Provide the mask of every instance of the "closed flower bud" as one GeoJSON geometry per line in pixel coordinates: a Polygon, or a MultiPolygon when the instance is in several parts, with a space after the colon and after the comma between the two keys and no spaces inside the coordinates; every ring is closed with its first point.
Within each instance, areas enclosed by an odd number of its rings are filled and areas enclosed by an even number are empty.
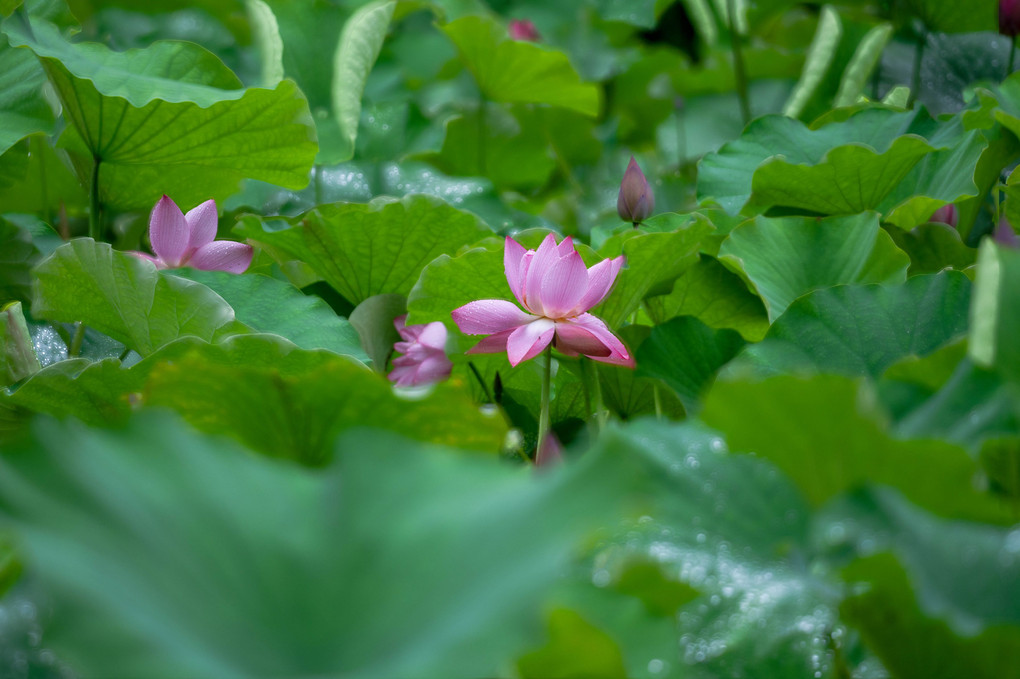
{"type": "Polygon", "coordinates": [[[625,221],[636,225],[649,217],[654,209],[654,197],[648,182],[632,156],[623,178],[618,196],[617,207],[619,216],[625,221]]]}
{"type": "Polygon", "coordinates": [[[958,226],[958,211],[955,204],[950,203],[941,207],[930,217],[929,221],[932,222],[944,223],[955,228],[958,226]]]}
{"type": "Polygon", "coordinates": [[[541,37],[534,24],[529,20],[512,20],[509,25],[508,31],[510,36],[513,40],[535,42],[539,41],[541,37]]]}
{"type": "Polygon", "coordinates": [[[1020,0],[1000,0],[999,5],[999,32],[1003,35],[1014,37],[1020,34],[1020,0]]]}

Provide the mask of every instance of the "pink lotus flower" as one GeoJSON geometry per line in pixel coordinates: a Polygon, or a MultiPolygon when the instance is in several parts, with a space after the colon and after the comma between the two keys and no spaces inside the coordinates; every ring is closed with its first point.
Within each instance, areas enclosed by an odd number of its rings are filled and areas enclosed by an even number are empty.
{"type": "Polygon", "coordinates": [[[164,195],[154,207],[150,217],[149,238],[156,257],[137,252],[130,253],[153,262],[159,269],[187,267],[203,270],[217,270],[235,273],[243,273],[251,263],[254,249],[249,245],[231,241],[214,241],[217,231],[217,210],[214,200],[207,200],[184,215],[173,200],[164,195]]]}
{"type": "Polygon", "coordinates": [[[482,300],[471,302],[453,311],[452,316],[462,332],[473,335],[489,334],[467,353],[497,353],[506,351],[510,364],[514,366],[539,354],[550,344],[567,356],[585,355],[595,360],[634,368],[635,364],[626,347],[608,328],[604,321],[586,312],[603,300],[609,292],[624,261],[623,256],[605,260],[588,269],[568,237],[558,245],[550,233],[536,250],[527,250],[511,238],[506,239],[504,255],[505,272],[510,289],[525,312],[508,300],[482,300]]]}
{"type": "Polygon", "coordinates": [[[511,20],[509,24],[508,30],[510,37],[514,40],[536,42],[541,39],[539,32],[532,21],[528,20],[511,20]]]}
{"type": "Polygon", "coordinates": [[[395,343],[394,349],[403,355],[393,359],[393,369],[387,377],[398,386],[417,386],[430,384],[445,379],[450,375],[452,364],[446,357],[445,350],[447,331],[443,323],[433,322],[429,324],[406,326],[406,314],[394,319],[394,324],[403,341],[395,343]]]}

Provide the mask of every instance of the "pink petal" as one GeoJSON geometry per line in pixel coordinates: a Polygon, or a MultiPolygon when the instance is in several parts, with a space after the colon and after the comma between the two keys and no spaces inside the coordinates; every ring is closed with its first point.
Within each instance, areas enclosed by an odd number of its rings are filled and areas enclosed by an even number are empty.
{"type": "Polygon", "coordinates": [[[625,258],[621,255],[615,258],[601,261],[588,270],[588,288],[577,304],[573,311],[577,314],[585,312],[597,305],[608,295],[620,270],[625,262],[625,258]]]}
{"type": "Polygon", "coordinates": [[[160,260],[145,253],[134,251],[126,251],[126,253],[141,259],[148,261],[156,266],[156,268],[165,268],[163,264],[160,260]]]}
{"type": "Polygon", "coordinates": [[[188,225],[183,214],[177,205],[164,194],[154,207],[150,217],[149,236],[150,242],[155,253],[167,267],[177,267],[182,265],[182,261],[188,249],[189,233],[188,225]]]}
{"type": "Polygon", "coordinates": [[[218,219],[215,201],[211,199],[197,206],[184,215],[189,231],[188,251],[193,252],[214,241],[217,233],[218,219]]]}
{"type": "Polygon", "coordinates": [[[612,349],[608,346],[597,336],[589,330],[585,328],[567,321],[558,323],[554,345],[560,351],[568,355],[574,355],[581,354],[592,357],[609,357],[612,353],[612,349]]]}
{"type": "Polygon", "coordinates": [[[502,353],[506,351],[508,338],[518,328],[514,328],[487,336],[472,348],[464,353],[471,354],[502,353]]]}
{"type": "Polygon", "coordinates": [[[422,361],[418,368],[416,376],[419,384],[431,383],[442,380],[449,377],[452,367],[452,363],[447,359],[445,355],[437,354],[429,357],[422,361]]]}
{"type": "Polygon", "coordinates": [[[571,249],[570,254],[552,263],[543,276],[539,301],[546,317],[553,318],[561,318],[574,309],[589,287],[588,270],[580,256],[575,250],[571,249]]]}
{"type": "Polygon", "coordinates": [[[572,237],[568,236],[563,239],[557,247],[557,252],[560,257],[566,257],[576,250],[575,249],[572,241],[572,237]]]}
{"type": "Polygon", "coordinates": [[[203,270],[217,270],[240,274],[244,272],[251,263],[253,256],[253,249],[251,245],[230,241],[217,241],[206,245],[200,248],[195,252],[187,263],[191,267],[203,270]]]}
{"type": "Polygon", "coordinates": [[[462,333],[474,335],[495,333],[514,328],[532,321],[534,317],[520,309],[511,302],[504,300],[478,300],[467,304],[452,311],[451,315],[462,333]]]}
{"type": "Polygon", "coordinates": [[[441,352],[445,351],[448,331],[443,323],[436,321],[425,325],[418,337],[418,342],[425,347],[441,352]]]}
{"type": "Polygon", "coordinates": [[[541,316],[546,315],[541,303],[542,295],[542,283],[545,275],[551,265],[561,258],[556,243],[554,234],[549,233],[540,245],[530,262],[524,280],[524,285],[527,307],[532,313],[541,316]]]}
{"type": "Polygon", "coordinates": [[[562,445],[554,432],[550,431],[545,437],[543,441],[537,446],[535,458],[535,465],[538,467],[547,467],[557,465],[563,463],[562,445]]]}
{"type": "Polygon", "coordinates": [[[539,354],[549,345],[554,336],[556,325],[554,321],[547,319],[540,319],[518,328],[511,333],[507,341],[507,353],[510,364],[514,366],[539,354]]]}
{"type": "Polygon", "coordinates": [[[588,332],[610,350],[610,355],[585,354],[594,360],[634,368],[635,364],[625,345],[611,332],[602,320],[591,314],[586,313],[568,321],[563,321],[558,324],[558,335],[562,335],[559,331],[564,325],[573,325],[588,332]]]}
{"type": "Polygon", "coordinates": [[[510,288],[515,297],[521,305],[525,305],[524,276],[524,270],[522,266],[527,251],[524,247],[508,236],[505,243],[504,254],[504,262],[505,274],[510,288]]]}
{"type": "Polygon", "coordinates": [[[398,386],[406,387],[413,386],[416,373],[415,367],[413,366],[395,366],[393,370],[388,374],[388,379],[393,382],[398,386]]]}

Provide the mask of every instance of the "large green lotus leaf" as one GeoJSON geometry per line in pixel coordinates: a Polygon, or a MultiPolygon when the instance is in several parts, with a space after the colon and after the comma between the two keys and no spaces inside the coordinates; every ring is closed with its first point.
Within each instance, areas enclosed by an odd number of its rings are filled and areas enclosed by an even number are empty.
{"type": "Polygon", "coordinates": [[[5,92],[0,104],[0,155],[21,139],[37,132],[51,132],[55,116],[42,95],[42,89],[47,77],[32,53],[27,50],[17,49],[9,45],[6,37],[0,35],[0,91],[5,92]]]}
{"type": "Polygon", "coordinates": [[[703,255],[698,262],[677,279],[673,289],[668,295],[647,298],[646,303],[653,316],[661,321],[678,316],[693,316],[712,328],[737,330],[746,341],[759,341],[768,330],[769,322],[765,306],[761,298],[749,291],[745,283],[713,257],[703,255]]]}
{"type": "Polygon", "coordinates": [[[974,363],[982,367],[993,368],[1015,383],[1020,383],[1020,345],[1016,341],[1020,334],[1020,251],[999,245],[987,237],[980,247],[971,313],[971,328],[969,347],[969,354],[974,363]]]}
{"type": "MultiPolygon", "coordinates": [[[[908,438],[940,438],[964,446],[976,455],[982,442],[991,437],[1014,434],[1020,426],[1020,394],[1014,385],[996,373],[974,365],[968,358],[958,362],[948,379],[941,385],[931,389],[911,389],[896,407],[893,430],[897,436],[908,438]]],[[[904,381],[916,383],[917,377],[904,381]]],[[[936,374],[943,372],[936,367],[936,374]]]]}
{"type": "Polygon", "coordinates": [[[114,250],[107,244],[85,239],[76,239],[60,247],[34,270],[35,278],[33,290],[32,315],[37,318],[65,322],[81,322],[106,334],[145,356],[174,340],[184,336],[195,336],[208,341],[229,334],[249,331],[245,326],[236,321],[233,309],[219,296],[204,286],[155,269],[152,264],[132,255],[114,250]]]}
{"type": "Polygon", "coordinates": [[[98,158],[100,201],[121,209],[149,208],[165,192],[182,205],[192,205],[210,197],[222,199],[237,191],[241,178],[254,178],[292,188],[306,186],[316,149],[314,130],[305,98],[292,81],[283,81],[274,89],[242,89],[238,80],[214,55],[191,43],[163,41],[144,49],[120,53],[94,43],[71,44],[63,39],[52,23],[33,21],[31,36],[15,23],[5,22],[4,29],[13,44],[30,47],[38,56],[64,106],[64,114],[70,122],[59,143],[70,151],[80,180],[88,184],[98,158]]]}
{"type": "Polygon", "coordinates": [[[912,112],[900,113],[881,108],[871,108],[813,130],[790,118],[766,117],[754,121],[739,138],[701,160],[697,193],[701,199],[713,199],[732,214],[744,209],[754,214],[775,205],[827,214],[849,214],[876,208],[901,227],[920,225],[939,205],[977,194],[972,168],[988,142],[976,131],[966,132],[952,123],[939,126],[925,116],[912,112]]]}
{"type": "Polygon", "coordinates": [[[701,419],[722,432],[732,449],[754,453],[773,462],[789,476],[816,507],[840,494],[871,482],[896,487],[912,501],[936,513],[947,517],[1008,522],[1008,513],[998,500],[976,490],[972,481],[978,466],[962,447],[938,440],[900,441],[892,438],[881,423],[880,416],[868,408],[860,383],[845,377],[819,376],[808,379],[780,376],[757,382],[716,382],[706,397],[701,419]]]}
{"type": "MultiPolygon", "coordinates": [[[[799,121],[781,116],[767,116],[757,119],[747,126],[740,138],[723,145],[718,152],[706,155],[699,164],[698,195],[701,200],[711,198],[731,214],[739,212],[752,196],[752,182],[757,169],[771,157],[786,167],[800,167],[800,171],[809,171],[816,166],[822,166],[816,171],[834,173],[843,165],[834,165],[829,155],[839,148],[839,155],[853,161],[866,160],[878,167],[877,160],[883,156],[900,161],[885,177],[887,192],[906,174],[919,157],[932,150],[918,133],[922,131],[917,113],[897,113],[884,109],[869,109],[844,120],[813,130],[799,121]],[[900,145],[897,153],[889,154],[898,140],[900,145]]],[[[847,198],[836,198],[836,204],[846,204],[863,196],[856,186],[847,198]]],[[[830,192],[838,193],[836,186],[817,186],[818,195],[827,197],[830,192]]],[[[873,186],[871,192],[880,192],[882,187],[873,186]]]]}
{"type": "MultiPolygon", "coordinates": [[[[684,401],[652,376],[629,368],[591,362],[600,382],[600,387],[604,405],[608,410],[624,420],[634,419],[643,415],[679,419],[685,415],[686,410],[684,401]]],[[[634,353],[644,344],[635,338],[636,333],[626,331],[639,328],[639,326],[629,326],[619,333],[634,353]]],[[[591,408],[581,411],[584,419],[595,409],[591,408]]]]}
{"type": "Polygon", "coordinates": [[[843,576],[853,584],[860,586],[859,593],[845,600],[840,609],[841,614],[848,623],[861,632],[865,642],[880,658],[883,664],[894,676],[906,679],[954,679],[965,676],[977,679],[993,679],[1020,674],[1020,664],[1014,651],[1020,643],[1020,625],[999,625],[990,627],[977,635],[956,633],[945,621],[924,613],[919,609],[913,585],[902,567],[891,555],[881,554],[853,564],[844,571],[843,576]]]}
{"type": "Polygon", "coordinates": [[[30,295],[31,277],[30,271],[38,259],[40,254],[27,232],[8,220],[0,218],[0,305],[12,300],[28,301],[30,295]]]}
{"type": "Polygon", "coordinates": [[[999,4],[993,0],[974,0],[963,4],[952,0],[906,0],[898,9],[911,17],[918,17],[923,21],[927,30],[948,33],[965,33],[983,31],[994,32],[998,30],[998,17],[996,13],[999,4]]]}
{"type": "Polygon", "coordinates": [[[653,328],[650,337],[642,343],[637,353],[638,374],[658,378],[670,386],[680,397],[688,412],[697,411],[703,391],[712,383],[718,370],[732,359],[746,343],[734,330],[714,330],[694,317],[680,316],[653,328]]]}
{"type": "Polygon", "coordinates": [[[877,376],[894,363],[908,356],[923,357],[967,334],[971,282],[964,274],[949,271],[938,274],[912,277],[900,285],[841,286],[814,291],[794,302],[773,324],[762,342],[748,347],[741,361],[748,361],[767,373],[794,372],[805,370],[854,376],[877,376]]]}
{"type": "Polygon", "coordinates": [[[174,409],[200,430],[232,435],[251,447],[268,455],[294,459],[309,464],[322,464],[328,460],[338,433],[356,426],[375,426],[421,440],[453,444],[489,452],[499,451],[506,433],[506,423],[496,413],[482,414],[462,385],[440,384],[425,398],[409,399],[395,393],[390,383],[351,358],[324,351],[304,351],[274,335],[238,335],[216,345],[198,345],[176,360],[153,367],[143,396],[146,404],[174,409]]]}
{"type": "Polygon", "coordinates": [[[882,220],[908,230],[927,221],[932,213],[944,204],[953,203],[981,195],[976,184],[978,162],[989,146],[989,142],[982,133],[976,130],[966,132],[948,124],[930,139],[935,147],[946,147],[924,156],[877,208],[884,216],[882,220]]]}
{"type": "Polygon", "coordinates": [[[195,337],[186,337],[170,343],[147,357],[127,368],[116,358],[103,358],[96,360],[85,358],[74,358],[58,361],[45,366],[8,395],[0,394],[0,403],[6,402],[16,407],[61,418],[72,417],[94,426],[122,425],[140,403],[140,394],[153,367],[163,362],[175,360],[203,341],[195,337]]]}
{"type": "Polygon", "coordinates": [[[944,619],[961,636],[970,636],[988,626],[1004,624],[1020,625],[1020,579],[1015,577],[1020,563],[1020,551],[1015,543],[1015,529],[1010,526],[995,526],[937,517],[908,502],[900,493],[887,488],[859,492],[840,500],[824,510],[824,518],[832,517],[843,526],[842,534],[820,536],[829,550],[862,554],[891,550],[904,566],[915,588],[921,609],[931,615],[944,619]]]}
{"type": "Polygon", "coordinates": [[[475,242],[492,232],[475,215],[457,209],[432,196],[413,195],[399,200],[384,198],[365,204],[327,204],[290,220],[291,228],[269,230],[255,217],[244,217],[236,229],[242,235],[280,253],[279,259],[299,259],[308,265],[354,305],[372,296],[387,293],[408,295],[426,265],[441,254],[453,254],[461,247],[475,242]]]}
{"type": "Polygon", "coordinates": [[[385,38],[395,5],[392,1],[369,2],[350,15],[336,3],[322,1],[297,3],[284,0],[259,1],[248,5],[261,52],[264,84],[271,87],[285,75],[295,80],[307,98],[315,121],[319,143],[318,164],[334,164],[348,160],[353,156],[360,118],[362,97],[367,79],[385,38]]]}
{"type": "Polygon", "coordinates": [[[838,624],[836,610],[838,590],[818,576],[823,570],[804,565],[809,553],[810,510],[796,488],[768,462],[748,456],[728,454],[724,439],[696,423],[678,424],[645,420],[609,430],[596,442],[596,449],[609,450],[651,466],[640,504],[641,520],[606,530],[607,537],[597,545],[589,577],[600,586],[619,587],[634,563],[656,563],[666,581],[677,581],[701,592],[700,598],[680,606],[676,614],[675,638],[645,657],[659,660],[633,676],[651,679],[658,676],[704,679],[741,676],[778,677],[811,677],[816,670],[828,676],[833,663],[825,632],[838,624]]]}
{"type": "Polygon", "coordinates": [[[138,372],[122,368],[119,359],[110,358],[95,362],[82,358],[74,358],[47,365],[10,395],[0,394],[0,400],[25,409],[61,417],[72,416],[90,425],[100,425],[123,422],[132,410],[128,394],[141,390],[144,380],[138,372]]]}
{"type": "Polygon", "coordinates": [[[908,231],[901,229],[889,229],[888,232],[898,247],[909,255],[911,264],[908,270],[908,276],[914,276],[919,274],[934,273],[950,268],[961,271],[973,265],[976,261],[977,251],[965,245],[958,230],[948,225],[939,223],[926,223],[908,231]]]}
{"type": "Polygon", "coordinates": [[[234,274],[226,272],[186,269],[173,272],[178,276],[200,283],[214,291],[232,307],[238,320],[257,332],[281,335],[302,349],[324,349],[349,356],[366,363],[370,360],[362,348],[358,333],[347,319],[339,316],[320,298],[304,294],[288,283],[259,274],[234,274]]]}
{"type": "Polygon", "coordinates": [[[445,123],[446,133],[441,151],[427,155],[426,159],[448,174],[467,176],[486,176],[499,187],[534,188],[544,184],[556,166],[555,158],[547,151],[548,141],[537,134],[530,134],[510,112],[493,106],[485,108],[485,121],[481,123],[478,111],[451,118],[445,123]]]}
{"type": "Polygon", "coordinates": [[[465,16],[445,25],[440,28],[454,43],[486,98],[497,102],[546,104],[567,108],[594,117],[599,113],[599,94],[596,85],[583,83],[565,54],[550,48],[526,42],[510,40],[505,28],[493,19],[480,16],[465,16]]]}
{"type": "Polygon", "coordinates": [[[516,656],[541,640],[542,605],[592,528],[613,519],[623,494],[633,487],[633,463],[609,449],[541,477],[497,461],[466,457],[375,431],[346,435],[338,446],[342,461],[332,470],[313,472],[241,451],[222,439],[202,436],[164,415],[149,414],[116,431],[98,431],[73,423],[39,423],[34,442],[3,457],[1,480],[4,513],[18,531],[29,568],[54,603],[45,643],[83,676],[151,678],[285,676],[346,676],[385,679],[406,676],[463,677],[502,676],[516,656]]]}
{"type": "Polygon", "coordinates": [[[46,223],[56,223],[62,211],[70,217],[85,214],[88,204],[88,195],[74,173],[63,160],[45,135],[35,134],[16,145],[0,158],[0,204],[5,212],[32,214],[39,215],[46,223]]]}
{"type": "Polygon", "coordinates": [[[855,283],[895,283],[905,281],[909,257],[897,248],[889,235],[879,227],[877,214],[869,212],[847,217],[833,217],[822,219],[802,217],[771,218],[759,217],[734,229],[720,248],[719,259],[747,278],[765,302],[770,320],[778,318],[795,299],[815,289],[855,283]]]}
{"type": "Polygon", "coordinates": [[[714,229],[707,220],[699,219],[683,227],[668,233],[643,233],[632,229],[610,238],[599,250],[599,254],[607,258],[625,255],[625,267],[620,271],[611,293],[593,312],[604,320],[612,328],[617,327],[633,313],[647,296],[660,294],[671,289],[676,279],[697,262],[700,243],[714,229]]]}

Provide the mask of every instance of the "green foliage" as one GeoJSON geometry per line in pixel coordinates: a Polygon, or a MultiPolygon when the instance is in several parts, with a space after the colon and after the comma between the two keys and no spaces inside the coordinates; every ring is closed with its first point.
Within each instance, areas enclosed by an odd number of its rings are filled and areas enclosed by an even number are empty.
{"type": "Polygon", "coordinates": [[[256,217],[243,217],[237,228],[238,233],[271,249],[280,261],[300,258],[350,302],[357,304],[377,294],[408,294],[426,264],[442,254],[451,254],[491,233],[481,221],[472,214],[458,210],[433,197],[415,194],[401,200],[379,199],[367,204],[327,204],[289,221],[290,228],[278,229],[273,222],[265,226],[256,217]]]}

